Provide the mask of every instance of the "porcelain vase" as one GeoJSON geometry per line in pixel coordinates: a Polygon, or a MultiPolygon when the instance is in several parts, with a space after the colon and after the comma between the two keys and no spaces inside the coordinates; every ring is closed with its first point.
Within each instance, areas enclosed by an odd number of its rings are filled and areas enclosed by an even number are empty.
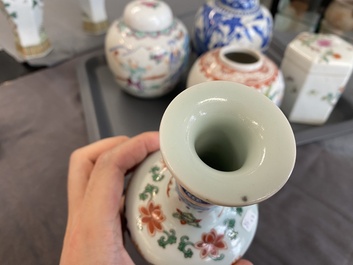
{"type": "Polygon", "coordinates": [[[338,101],[341,97],[352,74],[353,68],[353,45],[334,34],[322,34],[303,32],[295,37],[288,45],[285,51],[281,66],[286,86],[286,91],[282,106],[283,110],[291,122],[314,125],[323,125],[329,118],[338,101]]]}
{"type": "Polygon", "coordinates": [[[181,75],[186,68],[189,54],[189,35],[184,25],[181,21],[174,17],[171,9],[165,2],[150,0],[139,0],[130,2],[125,8],[123,18],[116,20],[110,27],[107,33],[105,44],[105,49],[107,61],[116,81],[121,88],[132,95],[143,98],[151,98],[161,96],[171,91],[179,81],[181,75]]]}
{"type": "Polygon", "coordinates": [[[281,104],[285,89],[285,85],[282,73],[274,62],[265,55],[254,49],[238,47],[233,45],[229,45],[224,47],[212,49],[201,56],[195,61],[188,75],[187,83],[187,87],[203,82],[218,80],[223,80],[237,82],[246,85],[255,89],[269,98],[279,107],[281,104]]]}
{"type": "Polygon", "coordinates": [[[43,0],[0,0],[0,8],[4,11],[13,27],[14,39],[16,48],[21,57],[25,59],[32,59],[46,56],[52,49],[51,44],[44,29],[43,22],[43,0]]]}
{"type": "Polygon", "coordinates": [[[183,91],[168,106],[162,118],[160,129],[160,151],[152,154],[139,166],[132,177],[127,189],[125,211],[128,229],[134,244],[149,264],[228,264],[233,264],[242,257],[250,245],[256,230],[259,214],[257,204],[275,194],[288,180],[295,162],[296,145],[291,127],[280,109],[267,98],[254,90],[240,84],[224,81],[213,81],[199,84],[183,91]]]}
{"type": "Polygon", "coordinates": [[[224,46],[230,44],[234,44],[238,46],[252,48],[264,51],[268,48],[272,37],[273,25],[273,20],[272,16],[266,7],[260,5],[258,0],[252,0],[248,1],[240,0],[207,0],[205,4],[200,7],[196,14],[194,23],[193,42],[194,48],[197,54],[201,54],[211,49],[224,46]]]}
{"type": "Polygon", "coordinates": [[[105,0],[79,0],[80,8],[81,6],[82,18],[83,23],[82,26],[84,30],[84,31],[90,34],[97,35],[105,33],[108,28],[109,25],[106,10],[105,4],[105,0]]]}

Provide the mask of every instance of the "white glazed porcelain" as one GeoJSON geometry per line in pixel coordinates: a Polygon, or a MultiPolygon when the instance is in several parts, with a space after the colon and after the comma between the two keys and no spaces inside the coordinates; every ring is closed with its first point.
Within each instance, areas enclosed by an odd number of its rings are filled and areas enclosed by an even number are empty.
{"type": "Polygon", "coordinates": [[[151,264],[167,264],[171,265],[188,264],[234,264],[247,250],[255,234],[259,215],[256,203],[263,201],[278,191],[288,180],[295,162],[296,147],[292,129],[282,111],[267,98],[254,90],[240,84],[224,81],[214,81],[199,84],[185,90],[175,98],[165,111],[160,126],[160,137],[161,151],[151,155],[138,167],[131,179],[126,194],[126,211],[127,225],[133,242],[144,258],[151,264]]]}
{"type": "Polygon", "coordinates": [[[125,8],[123,18],[113,22],[108,31],[105,42],[105,50],[108,63],[117,83],[127,92],[137,97],[148,98],[161,96],[172,90],[178,82],[181,75],[186,68],[189,51],[189,35],[183,23],[177,19],[173,17],[170,7],[162,1],[146,0],[131,1],[125,8]]]}
{"type": "Polygon", "coordinates": [[[22,0],[0,0],[0,7],[5,13],[13,25],[13,29],[16,48],[21,56],[26,59],[32,59],[46,56],[52,49],[52,47],[43,27],[43,0],[30,0],[26,1],[22,0]]]}
{"type": "Polygon", "coordinates": [[[287,46],[281,66],[286,85],[286,91],[282,106],[283,110],[291,122],[318,125],[326,122],[341,95],[348,81],[353,69],[353,46],[336,35],[328,34],[318,34],[305,32],[300,34],[287,46]]]}
{"type": "Polygon", "coordinates": [[[254,88],[258,91],[264,94],[274,102],[278,107],[281,104],[285,89],[283,76],[276,64],[265,55],[254,49],[238,47],[233,45],[223,47],[211,50],[199,57],[192,67],[189,73],[187,83],[187,87],[203,82],[218,80],[223,80],[237,82],[254,88]]]}
{"type": "Polygon", "coordinates": [[[108,21],[105,4],[105,0],[79,0],[80,8],[81,6],[83,24],[83,28],[87,33],[95,35],[105,33],[109,26],[108,21]]]}

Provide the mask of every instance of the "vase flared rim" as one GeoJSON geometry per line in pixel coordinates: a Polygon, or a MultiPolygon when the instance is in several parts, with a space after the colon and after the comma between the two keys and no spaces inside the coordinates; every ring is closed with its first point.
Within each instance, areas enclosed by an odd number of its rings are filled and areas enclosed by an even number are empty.
{"type": "MultiPolygon", "coordinates": [[[[212,81],[195,85],[185,90],[176,97],[167,108],[162,118],[160,129],[160,136],[161,152],[167,166],[178,182],[189,191],[201,199],[212,204],[227,206],[242,206],[254,204],[264,200],[276,193],[287,181],[293,169],[296,155],[296,146],[293,132],[287,119],[279,108],[269,99],[257,91],[244,85],[227,81],[212,81]],[[225,130],[231,129],[242,130],[243,139],[246,143],[247,148],[244,160],[239,168],[223,171],[207,165],[200,157],[195,148],[195,143],[199,134],[205,129],[219,126],[219,124],[225,124],[225,130]]],[[[224,132],[229,134],[229,130],[224,132]]]]}

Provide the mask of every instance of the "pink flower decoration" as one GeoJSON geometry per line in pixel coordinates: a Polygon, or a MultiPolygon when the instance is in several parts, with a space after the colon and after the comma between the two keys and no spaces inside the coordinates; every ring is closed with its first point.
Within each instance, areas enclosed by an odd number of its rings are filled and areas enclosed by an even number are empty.
{"type": "Polygon", "coordinates": [[[152,8],[156,8],[157,7],[159,3],[153,2],[143,1],[145,2],[141,2],[141,4],[147,7],[152,8]]]}
{"type": "Polygon", "coordinates": [[[202,236],[202,241],[199,241],[195,243],[195,248],[200,249],[201,251],[199,256],[203,259],[208,256],[215,258],[219,257],[219,250],[226,249],[227,249],[227,245],[226,244],[223,240],[224,236],[224,234],[219,234],[218,235],[214,228],[208,233],[203,233],[202,236]]]}
{"type": "Polygon", "coordinates": [[[331,40],[327,39],[319,39],[318,41],[317,39],[317,44],[321,47],[330,47],[332,43],[331,40]]]}

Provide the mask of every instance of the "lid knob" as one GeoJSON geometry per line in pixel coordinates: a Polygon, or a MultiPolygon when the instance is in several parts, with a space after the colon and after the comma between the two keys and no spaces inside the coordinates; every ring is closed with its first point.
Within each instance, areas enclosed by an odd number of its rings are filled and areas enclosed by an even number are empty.
{"type": "Polygon", "coordinates": [[[123,16],[123,20],[126,25],[133,29],[138,31],[151,32],[164,30],[172,25],[173,19],[173,14],[171,8],[165,3],[161,1],[151,0],[137,0],[129,3],[125,8],[123,16]]]}

